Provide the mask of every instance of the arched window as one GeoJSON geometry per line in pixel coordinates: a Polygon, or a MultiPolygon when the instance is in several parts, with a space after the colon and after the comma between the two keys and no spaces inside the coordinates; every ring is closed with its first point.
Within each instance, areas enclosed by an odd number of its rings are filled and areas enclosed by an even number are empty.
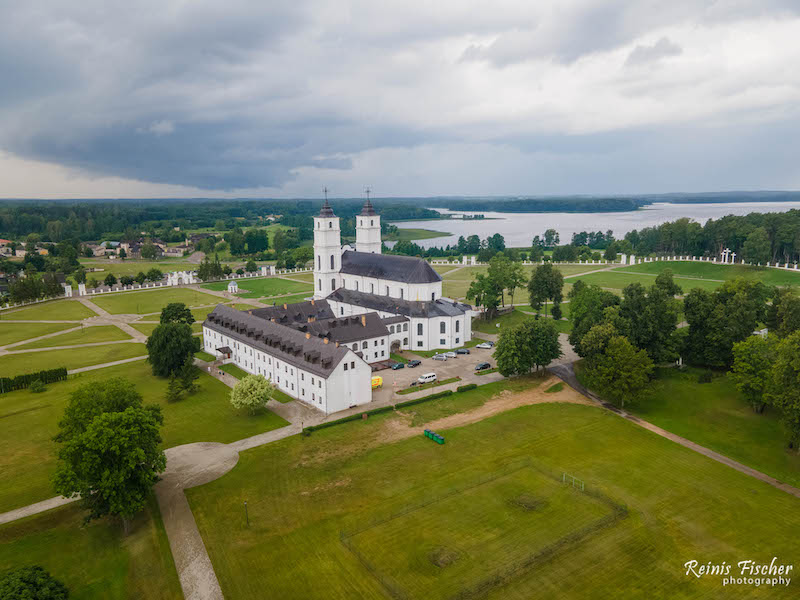
{"type": "Polygon", "coordinates": [[[329,222],[329,228],[332,228],[332,222],[333,221],[329,222]]]}
{"type": "Polygon", "coordinates": [[[370,292],[374,294],[374,283],[370,283],[370,292]]]}
{"type": "Polygon", "coordinates": [[[443,334],[446,332],[446,324],[443,320],[441,323],[440,321],[440,333],[443,334]]]}
{"type": "Polygon", "coordinates": [[[423,324],[421,323],[419,323],[417,327],[417,335],[423,335],[423,324]]]}
{"type": "Polygon", "coordinates": [[[390,326],[389,330],[391,334],[395,333],[395,329],[394,325],[390,325],[390,326]]]}
{"type": "Polygon", "coordinates": [[[374,224],[374,220],[371,219],[370,224],[370,226],[373,226],[374,224]]]}
{"type": "Polygon", "coordinates": [[[355,351],[359,350],[358,349],[358,343],[354,343],[352,346],[352,350],[355,351]]]}
{"type": "Polygon", "coordinates": [[[336,288],[336,282],[335,278],[332,278],[331,281],[331,290],[335,290],[336,288]]]}
{"type": "Polygon", "coordinates": [[[322,289],[322,281],[320,278],[318,281],[318,290],[321,291],[322,289]]]}
{"type": "Polygon", "coordinates": [[[330,265],[331,269],[334,269],[334,255],[331,255],[330,258],[330,265]]]}
{"type": "Polygon", "coordinates": [[[460,322],[461,321],[457,320],[455,322],[455,331],[457,334],[460,330],[460,322]]]}
{"type": "Polygon", "coordinates": [[[362,349],[367,349],[368,347],[368,343],[369,342],[365,341],[363,342],[362,343],[362,349]]]}
{"type": "Polygon", "coordinates": [[[317,256],[318,262],[318,270],[321,270],[321,255],[319,255],[317,256]]]}
{"type": "Polygon", "coordinates": [[[355,290],[358,291],[359,291],[359,285],[357,279],[355,282],[355,290]]]}
{"type": "Polygon", "coordinates": [[[431,295],[431,301],[435,301],[435,292],[432,292],[431,295]]]}
{"type": "Polygon", "coordinates": [[[403,345],[408,345],[408,338],[404,338],[403,341],[403,345]]]}
{"type": "Polygon", "coordinates": [[[404,323],[403,326],[403,332],[408,331],[408,323],[404,323]]]}

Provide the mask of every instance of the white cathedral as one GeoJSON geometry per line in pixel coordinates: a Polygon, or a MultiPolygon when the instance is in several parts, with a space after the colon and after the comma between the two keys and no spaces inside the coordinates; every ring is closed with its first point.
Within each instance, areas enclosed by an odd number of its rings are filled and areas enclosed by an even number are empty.
{"type": "Polygon", "coordinates": [[[314,220],[314,299],[326,299],[334,315],[341,317],[376,312],[389,329],[392,352],[398,349],[424,350],[445,349],[463,346],[472,337],[471,324],[472,311],[470,306],[442,297],[442,278],[424,259],[395,255],[382,255],[380,219],[368,198],[360,214],[356,216],[356,246],[354,251],[348,246],[342,247],[339,220],[326,199],[319,215],[314,220]]]}

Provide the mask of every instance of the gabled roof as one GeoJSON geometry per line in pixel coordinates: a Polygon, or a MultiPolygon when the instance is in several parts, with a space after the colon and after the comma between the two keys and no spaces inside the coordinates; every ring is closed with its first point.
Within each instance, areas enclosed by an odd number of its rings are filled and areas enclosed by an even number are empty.
{"type": "Polygon", "coordinates": [[[268,320],[275,319],[275,322],[284,325],[290,325],[294,323],[307,323],[309,319],[316,320],[328,319],[334,317],[332,310],[326,300],[313,300],[302,302],[289,304],[283,303],[270,307],[253,309],[249,312],[258,317],[268,320]]]}
{"type": "Polygon", "coordinates": [[[443,299],[432,301],[411,301],[341,288],[331,293],[327,299],[331,301],[337,301],[377,311],[417,318],[427,318],[439,316],[458,316],[466,314],[472,308],[468,305],[443,299]]]}
{"type": "Polygon", "coordinates": [[[338,346],[333,342],[326,343],[321,339],[281,325],[257,316],[220,304],[209,314],[202,326],[223,334],[298,368],[327,378],[349,351],[345,346],[338,346]]]}
{"type": "Polygon", "coordinates": [[[441,276],[425,261],[419,258],[396,255],[388,255],[351,251],[345,251],[342,255],[341,273],[349,274],[404,283],[431,283],[441,281],[441,276]]]}
{"type": "Polygon", "coordinates": [[[389,333],[387,327],[375,311],[367,314],[327,319],[292,325],[292,327],[302,332],[310,332],[312,336],[327,337],[332,340],[343,344],[385,336],[389,333]]]}

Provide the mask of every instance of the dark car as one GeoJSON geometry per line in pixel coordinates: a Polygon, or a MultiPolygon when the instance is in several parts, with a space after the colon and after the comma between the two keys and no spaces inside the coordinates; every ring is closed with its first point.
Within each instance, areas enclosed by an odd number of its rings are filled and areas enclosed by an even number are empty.
{"type": "Polygon", "coordinates": [[[456,349],[456,354],[467,355],[471,354],[470,353],[470,350],[467,348],[460,348],[456,349]]]}
{"type": "Polygon", "coordinates": [[[393,370],[397,370],[405,368],[405,364],[401,362],[399,362],[391,366],[392,371],[393,370]]]}
{"type": "Polygon", "coordinates": [[[483,362],[476,365],[475,370],[478,371],[485,370],[491,368],[491,367],[490,363],[484,362],[483,362]]]}
{"type": "Polygon", "coordinates": [[[420,360],[413,359],[415,360],[410,360],[407,364],[407,365],[409,368],[413,368],[418,366],[422,363],[421,362],[420,360]]]}

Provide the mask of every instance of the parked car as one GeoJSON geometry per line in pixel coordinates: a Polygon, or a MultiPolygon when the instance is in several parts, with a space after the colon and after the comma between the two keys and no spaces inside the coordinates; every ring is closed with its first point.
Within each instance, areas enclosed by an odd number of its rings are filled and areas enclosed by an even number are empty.
{"type": "Polygon", "coordinates": [[[449,351],[444,353],[444,355],[448,358],[457,358],[457,353],[453,351],[449,351]]]}
{"type": "Polygon", "coordinates": [[[433,361],[434,360],[442,361],[446,361],[448,357],[447,358],[446,354],[436,354],[432,356],[433,361]]]}
{"type": "Polygon", "coordinates": [[[409,368],[413,368],[418,366],[422,363],[420,362],[422,361],[415,359],[408,361],[407,366],[409,368]]]}
{"type": "Polygon", "coordinates": [[[391,366],[392,371],[393,370],[397,370],[405,368],[405,363],[399,362],[398,362],[391,366]]]}
{"type": "Polygon", "coordinates": [[[456,350],[456,354],[464,355],[468,355],[470,354],[470,350],[467,348],[459,348],[456,350]]]}
{"type": "Polygon", "coordinates": [[[490,369],[491,367],[490,363],[486,362],[481,362],[483,363],[478,363],[475,368],[476,371],[487,370],[485,369],[490,369]]]}
{"type": "Polygon", "coordinates": [[[476,348],[481,349],[490,349],[494,346],[488,342],[484,342],[475,346],[476,348]]]}
{"type": "Polygon", "coordinates": [[[420,385],[437,381],[437,375],[434,373],[428,373],[420,376],[417,381],[420,385]]]}

